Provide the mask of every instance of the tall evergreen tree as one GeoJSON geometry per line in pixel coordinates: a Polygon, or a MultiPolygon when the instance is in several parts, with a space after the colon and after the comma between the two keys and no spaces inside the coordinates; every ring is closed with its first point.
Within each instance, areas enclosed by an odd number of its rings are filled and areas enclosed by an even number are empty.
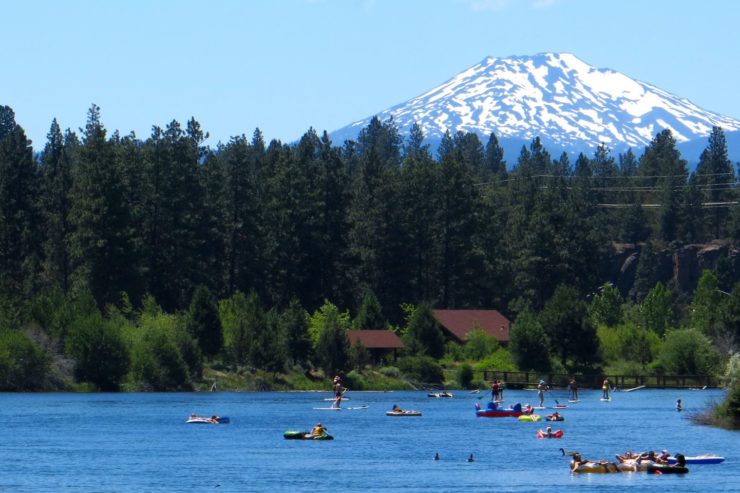
{"type": "Polygon", "coordinates": [[[353,324],[356,329],[365,330],[384,330],[388,328],[388,323],[383,314],[380,304],[372,291],[368,290],[365,293],[356,318],[353,324]]]}
{"type": "Polygon", "coordinates": [[[72,191],[72,212],[74,231],[72,238],[72,253],[75,267],[74,276],[78,284],[90,287],[100,305],[117,302],[121,292],[137,293],[140,286],[138,272],[131,267],[135,264],[133,237],[134,228],[125,200],[121,174],[115,158],[113,143],[106,139],[106,131],[100,120],[99,108],[93,104],[89,112],[80,150],[72,191]]]}
{"type": "Polygon", "coordinates": [[[38,186],[37,181],[37,172],[30,141],[26,137],[23,128],[16,124],[13,110],[7,106],[0,106],[0,280],[11,293],[29,293],[32,289],[38,268],[39,256],[38,245],[39,215],[37,207],[38,186]]]}
{"type": "Polygon", "coordinates": [[[197,340],[204,355],[213,356],[219,353],[223,346],[223,331],[216,304],[209,290],[203,286],[198,286],[195,291],[192,298],[186,319],[186,327],[191,336],[197,340]]]}
{"type": "Polygon", "coordinates": [[[499,144],[498,140],[495,134],[491,133],[485,149],[485,166],[489,173],[495,176],[498,175],[505,175],[507,170],[506,167],[506,163],[504,159],[504,150],[499,144]]]}
{"type": "Polygon", "coordinates": [[[72,169],[75,150],[78,144],[75,135],[70,132],[64,137],[55,118],[47,135],[48,141],[41,156],[40,179],[40,206],[43,218],[43,227],[45,232],[43,269],[45,281],[51,285],[56,285],[67,291],[70,286],[71,265],[69,244],[72,232],[72,222],[70,217],[71,203],[70,196],[72,184],[72,169]]]}
{"type": "Polygon", "coordinates": [[[695,173],[696,186],[702,191],[703,201],[713,205],[705,210],[704,219],[708,224],[709,230],[714,238],[722,238],[726,233],[725,225],[730,211],[724,202],[729,202],[734,192],[735,174],[728,154],[726,138],[721,128],[714,126],[710,135],[707,148],[701,154],[695,173]]]}

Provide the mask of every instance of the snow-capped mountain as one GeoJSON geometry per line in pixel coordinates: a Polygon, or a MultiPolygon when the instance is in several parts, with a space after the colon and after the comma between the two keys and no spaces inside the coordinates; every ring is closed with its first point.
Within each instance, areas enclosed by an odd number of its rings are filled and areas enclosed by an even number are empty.
{"type": "MultiPolygon", "coordinates": [[[[418,123],[430,141],[438,141],[448,129],[453,135],[456,131],[476,132],[484,143],[493,131],[502,143],[514,141],[520,146],[538,136],[550,150],[562,149],[571,152],[588,151],[603,142],[614,151],[623,151],[630,146],[639,152],[661,130],[669,128],[679,144],[708,136],[713,126],[718,125],[728,132],[740,130],[740,121],[701,109],[689,101],[610,69],[597,69],[571,54],[543,53],[538,55],[501,58],[489,57],[424,94],[380,112],[376,115],[384,121],[391,117],[405,136],[414,122],[418,123]]],[[[351,124],[331,134],[336,144],[355,137],[369,123],[370,117],[351,124]]]]}

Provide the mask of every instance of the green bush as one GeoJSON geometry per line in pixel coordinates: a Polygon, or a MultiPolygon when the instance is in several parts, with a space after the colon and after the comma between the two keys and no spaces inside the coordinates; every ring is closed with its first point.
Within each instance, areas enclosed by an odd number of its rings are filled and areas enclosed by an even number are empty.
{"type": "Polygon", "coordinates": [[[379,372],[384,376],[390,378],[398,379],[402,377],[402,373],[399,368],[392,366],[387,366],[380,369],[379,372]]]}
{"type": "Polygon", "coordinates": [[[75,361],[75,378],[80,382],[90,382],[94,384],[100,389],[106,391],[117,390],[124,377],[129,369],[129,354],[120,331],[105,320],[97,312],[76,320],[70,328],[66,343],[67,352],[75,361]]]}
{"type": "Polygon", "coordinates": [[[170,390],[188,390],[192,389],[188,367],[170,335],[162,331],[153,331],[145,334],[143,338],[135,346],[132,359],[132,373],[135,380],[146,389],[161,391],[170,390]]]}
{"type": "Polygon", "coordinates": [[[423,383],[434,384],[439,384],[444,381],[444,377],[442,369],[435,359],[428,356],[409,356],[399,359],[397,363],[399,368],[407,377],[423,383]]]}
{"type": "Polygon", "coordinates": [[[49,367],[49,357],[27,336],[21,332],[13,330],[1,330],[0,335],[0,391],[32,391],[43,390],[49,367]]]}
{"type": "Polygon", "coordinates": [[[469,364],[463,364],[458,368],[457,377],[458,382],[462,388],[471,388],[471,384],[474,376],[473,369],[469,364]]]}
{"type": "Polygon", "coordinates": [[[734,385],[729,391],[725,399],[716,409],[714,414],[719,423],[724,426],[735,429],[740,429],[740,385],[734,385]]]}
{"type": "Polygon", "coordinates": [[[491,355],[486,358],[481,360],[474,365],[474,369],[479,370],[483,370],[494,369],[502,371],[516,371],[516,367],[513,357],[509,351],[503,348],[500,348],[491,355]]]}
{"type": "Polygon", "coordinates": [[[500,345],[497,339],[491,336],[480,328],[477,327],[466,334],[466,341],[464,347],[464,353],[469,360],[480,360],[492,354],[498,350],[500,345]]]}
{"type": "Polygon", "coordinates": [[[367,385],[366,380],[363,375],[358,372],[353,370],[348,373],[343,381],[343,385],[349,389],[356,390],[367,390],[367,385]]]}
{"type": "Polygon", "coordinates": [[[717,372],[720,362],[720,356],[707,337],[694,329],[678,329],[667,332],[659,358],[655,367],[669,374],[712,375],[717,372]]]}

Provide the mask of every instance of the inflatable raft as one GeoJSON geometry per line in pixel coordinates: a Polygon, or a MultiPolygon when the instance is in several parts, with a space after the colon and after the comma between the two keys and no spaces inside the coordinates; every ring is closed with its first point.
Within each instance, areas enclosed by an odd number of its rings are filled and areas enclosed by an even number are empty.
{"type": "Polygon", "coordinates": [[[188,424],[226,424],[230,423],[230,418],[225,416],[223,417],[216,416],[212,417],[208,417],[192,416],[185,422],[188,424]]]}
{"type": "Polygon", "coordinates": [[[648,464],[646,471],[650,474],[685,474],[689,472],[688,468],[684,466],[663,464],[648,464]]]}
{"type": "Polygon", "coordinates": [[[563,436],[563,432],[562,430],[558,430],[554,431],[549,434],[545,431],[541,430],[538,430],[537,434],[537,438],[562,438],[563,436]]]}
{"type": "Polygon", "coordinates": [[[405,410],[401,411],[388,411],[386,412],[386,416],[422,416],[422,413],[420,411],[412,410],[405,410]]]}
{"type": "Polygon", "coordinates": [[[538,422],[542,420],[541,416],[536,414],[524,414],[520,416],[519,415],[518,420],[524,422],[538,422]]]}
{"type": "Polygon", "coordinates": [[[574,473],[589,473],[593,474],[614,473],[618,473],[624,471],[619,467],[624,465],[611,462],[602,461],[598,462],[589,461],[587,462],[577,462],[573,461],[571,464],[571,471],[574,473]]]}
{"type": "Polygon", "coordinates": [[[475,403],[476,413],[476,417],[518,417],[527,414],[522,408],[521,404],[517,403],[508,408],[500,408],[493,402],[488,402],[486,409],[482,409],[479,403],[475,403]]]}
{"type": "Polygon", "coordinates": [[[316,435],[318,436],[311,435],[311,431],[288,431],[284,432],[284,439],[295,440],[334,440],[333,436],[328,434],[316,435]]]}
{"type": "MultiPolygon", "coordinates": [[[[718,464],[724,462],[725,458],[720,456],[709,454],[703,454],[705,455],[689,456],[685,456],[685,462],[688,464],[718,464]]],[[[671,456],[667,458],[668,464],[676,464],[677,460],[675,457],[671,456]]]]}

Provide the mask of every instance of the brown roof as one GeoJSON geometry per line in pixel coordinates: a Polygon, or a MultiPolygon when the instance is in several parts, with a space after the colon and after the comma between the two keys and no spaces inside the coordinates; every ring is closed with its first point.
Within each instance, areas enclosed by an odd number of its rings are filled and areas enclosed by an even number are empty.
{"type": "Polygon", "coordinates": [[[404,345],[400,338],[393,332],[389,330],[348,330],[347,335],[350,345],[354,345],[359,340],[366,349],[402,349],[404,345]]]}
{"type": "Polygon", "coordinates": [[[500,342],[508,342],[509,338],[510,321],[497,310],[433,310],[433,315],[442,327],[460,341],[465,341],[465,337],[468,332],[477,326],[481,328],[486,333],[494,337],[500,342]]]}

